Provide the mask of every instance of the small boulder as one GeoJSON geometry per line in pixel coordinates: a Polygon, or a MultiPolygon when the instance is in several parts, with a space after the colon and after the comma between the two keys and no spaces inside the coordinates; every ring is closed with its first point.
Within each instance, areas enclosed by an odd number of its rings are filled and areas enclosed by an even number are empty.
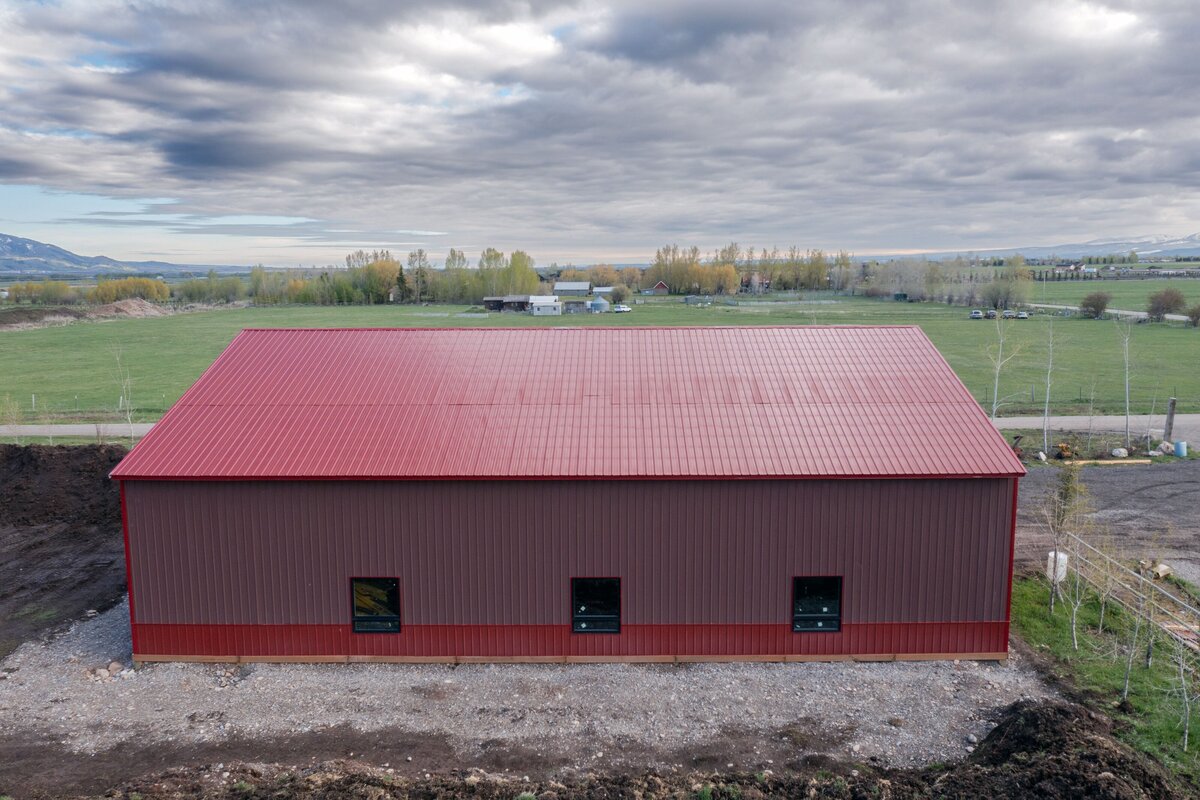
{"type": "Polygon", "coordinates": [[[110,677],[110,671],[106,668],[98,668],[95,672],[96,677],[102,679],[106,679],[110,677]]]}
{"type": "Polygon", "coordinates": [[[1164,455],[1174,455],[1174,443],[1165,440],[1159,444],[1157,451],[1164,455]]]}
{"type": "Polygon", "coordinates": [[[1112,457],[1117,458],[1125,458],[1129,455],[1128,451],[1124,448],[1114,448],[1111,452],[1112,457]]]}
{"type": "Polygon", "coordinates": [[[900,717],[892,717],[887,720],[887,722],[890,726],[899,728],[904,726],[906,722],[904,718],[900,717]]]}
{"type": "Polygon", "coordinates": [[[117,661],[112,661],[107,668],[110,675],[116,675],[124,669],[124,665],[117,661]]]}

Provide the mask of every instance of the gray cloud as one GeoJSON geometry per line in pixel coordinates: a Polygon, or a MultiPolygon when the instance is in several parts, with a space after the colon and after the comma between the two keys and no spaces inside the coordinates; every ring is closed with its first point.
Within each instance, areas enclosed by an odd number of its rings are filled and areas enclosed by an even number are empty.
{"type": "Polygon", "coordinates": [[[296,244],[361,239],[399,229],[448,231],[434,248],[470,241],[527,248],[543,258],[645,256],[668,241],[873,249],[981,247],[1143,232],[1187,233],[1200,228],[1200,163],[1195,142],[1200,104],[1200,65],[1186,55],[1200,35],[1200,11],[1181,2],[898,3],[520,3],[209,3],[106,8],[80,1],[56,7],[6,6],[0,1],[0,25],[13,34],[0,44],[0,181],[127,197],[172,197],[177,202],[158,211],[201,219],[231,215],[293,216],[321,221],[296,226],[182,225],[224,235],[290,237],[296,244]]]}

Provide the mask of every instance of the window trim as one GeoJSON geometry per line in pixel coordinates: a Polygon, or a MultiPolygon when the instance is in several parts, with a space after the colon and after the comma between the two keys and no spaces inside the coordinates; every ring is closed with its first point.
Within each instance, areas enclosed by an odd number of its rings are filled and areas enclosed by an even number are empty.
{"type": "Polygon", "coordinates": [[[620,576],[606,575],[585,575],[570,577],[568,583],[568,601],[571,612],[570,617],[571,634],[590,635],[618,635],[622,632],[623,622],[623,582],[620,576]],[[575,599],[575,582],[584,580],[615,580],[617,584],[617,609],[615,630],[608,629],[602,630],[579,630],[576,626],[575,599]]]}
{"type": "Polygon", "coordinates": [[[807,575],[793,575],[791,579],[790,608],[790,615],[791,629],[793,633],[815,633],[819,634],[832,633],[838,633],[842,631],[844,603],[844,575],[816,574],[807,575]],[[798,581],[809,579],[833,579],[837,581],[837,612],[836,617],[832,615],[806,615],[806,619],[817,620],[823,619],[836,621],[836,627],[822,629],[804,628],[797,627],[799,618],[795,611],[797,595],[798,581]]]}
{"type": "Polygon", "coordinates": [[[400,577],[392,575],[356,575],[350,577],[349,582],[351,613],[351,633],[365,635],[380,634],[396,634],[401,632],[403,628],[402,619],[402,605],[400,591],[400,577]],[[395,616],[372,616],[360,615],[356,614],[355,582],[367,580],[395,580],[397,612],[395,616]],[[394,622],[396,628],[390,629],[360,630],[358,626],[360,622],[394,622]]]}

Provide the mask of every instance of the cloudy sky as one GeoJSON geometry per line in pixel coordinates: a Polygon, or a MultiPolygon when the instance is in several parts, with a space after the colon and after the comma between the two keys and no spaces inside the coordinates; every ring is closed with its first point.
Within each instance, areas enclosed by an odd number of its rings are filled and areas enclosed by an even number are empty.
{"type": "Polygon", "coordinates": [[[358,247],[416,248],[526,248],[540,262],[644,261],[663,243],[846,248],[860,254],[1058,243],[1121,235],[1200,232],[1200,6],[1193,1],[806,2],[403,2],[367,0],[295,2],[0,0],[0,231],[63,245],[82,254],[201,263],[325,264],[358,247]]]}

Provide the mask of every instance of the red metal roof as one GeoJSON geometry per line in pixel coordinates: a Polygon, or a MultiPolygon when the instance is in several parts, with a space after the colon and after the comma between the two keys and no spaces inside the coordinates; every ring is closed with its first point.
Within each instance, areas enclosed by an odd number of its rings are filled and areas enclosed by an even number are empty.
{"type": "Polygon", "coordinates": [[[923,332],[915,327],[794,327],[435,329],[256,329],[244,330],[111,474],[119,479],[472,479],[888,477],[915,476],[1011,476],[1025,473],[1019,461],[923,332]]]}

